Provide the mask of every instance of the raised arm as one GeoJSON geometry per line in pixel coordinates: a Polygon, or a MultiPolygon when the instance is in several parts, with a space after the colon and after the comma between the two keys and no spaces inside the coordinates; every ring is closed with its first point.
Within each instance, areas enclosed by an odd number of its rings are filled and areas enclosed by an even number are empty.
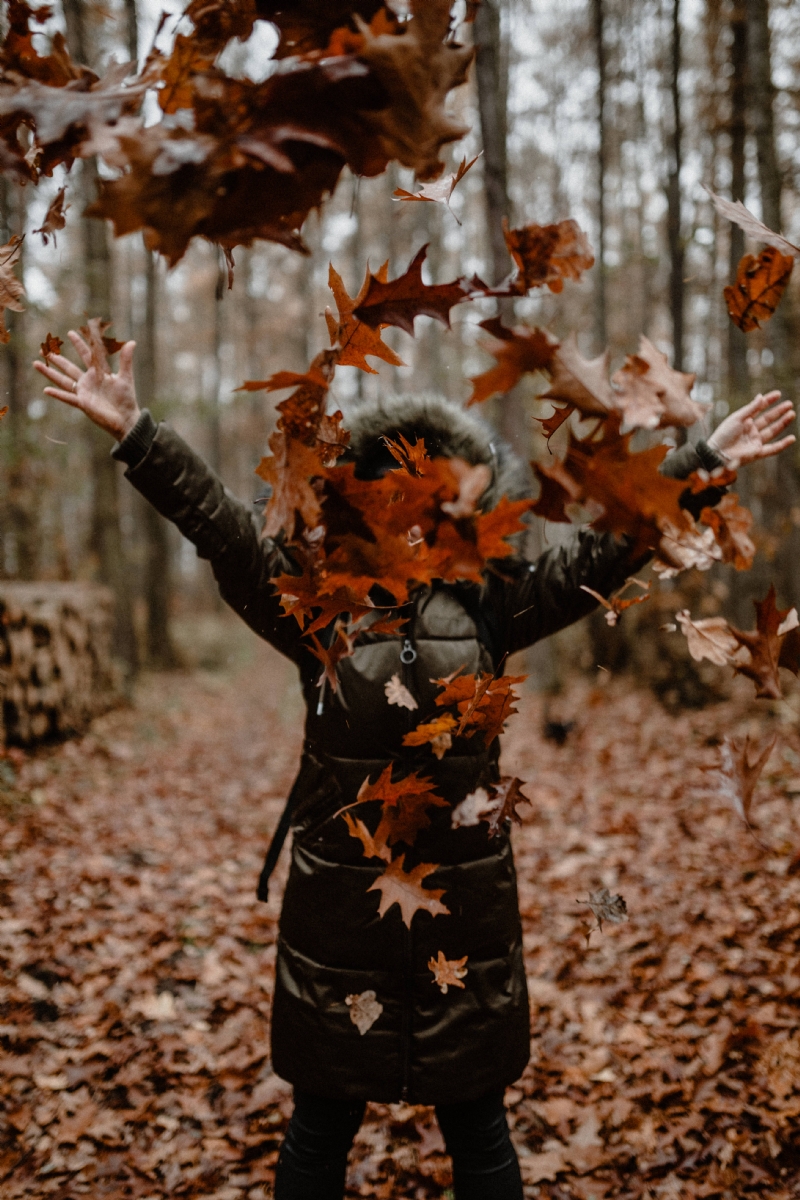
{"type": "MultiPolygon", "coordinates": [[[[498,573],[488,578],[485,603],[486,620],[493,626],[499,655],[520,650],[577,621],[597,607],[597,602],[581,588],[584,584],[605,597],[623,585],[626,579],[646,562],[649,556],[632,561],[626,540],[582,529],[567,543],[546,552],[534,563],[499,564],[498,573]]],[[[739,467],[776,454],[795,442],[795,435],[780,436],[795,416],[791,401],[779,402],[780,392],[768,393],[726,417],[708,441],[684,445],[663,461],[662,472],[674,478],[685,478],[700,467],[710,471],[724,465],[739,467]]],[[[695,495],[687,492],[681,502],[697,518],[702,508],[716,504],[726,490],[712,486],[695,495]]]]}
{"type": "Polygon", "coordinates": [[[300,631],[295,621],[282,615],[279,599],[269,582],[277,574],[293,572],[292,565],[272,542],[261,539],[249,508],[230,494],[207,464],[170,428],[155,423],[147,410],[140,411],[136,398],[132,366],[135,342],[127,342],[120,351],[119,370],[116,375],[93,366],[90,347],[72,330],[68,336],[86,367],[85,371],[62,355],[51,355],[33,365],[53,384],[44,393],[80,409],[119,442],[113,454],[127,465],[126,476],[137,489],[196,546],[199,557],[209,559],[223,599],[259,634],[293,659],[299,653],[300,631]]]}

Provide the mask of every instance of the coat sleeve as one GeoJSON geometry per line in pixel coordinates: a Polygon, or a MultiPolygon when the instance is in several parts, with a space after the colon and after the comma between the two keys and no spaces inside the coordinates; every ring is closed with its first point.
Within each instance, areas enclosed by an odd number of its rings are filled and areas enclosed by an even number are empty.
{"type": "MultiPolygon", "coordinates": [[[[535,563],[516,560],[512,565],[501,560],[488,576],[482,606],[487,624],[492,630],[497,661],[505,655],[525,648],[582,618],[597,607],[597,601],[581,588],[585,586],[605,596],[621,587],[627,578],[647,562],[650,554],[632,559],[627,539],[582,529],[567,543],[545,552],[535,563]]],[[[722,460],[706,442],[682,447],[667,458],[662,466],[662,473],[674,478],[685,478],[700,467],[710,471],[722,465],[722,460]]],[[[715,505],[724,493],[724,488],[709,487],[694,497],[688,489],[681,499],[681,504],[697,517],[702,507],[715,505]]]]}
{"type": "Polygon", "coordinates": [[[284,616],[270,579],[279,574],[295,572],[292,565],[271,540],[261,538],[249,508],[230,494],[207,464],[166,424],[155,425],[147,412],[113,454],[127,465],[126,476],[136,489],[195,546],[199,557],[209,560],[223,599],[254,631],[290,658],[296,659],[300,650],[300,630],[294,618],[284,616]]]}

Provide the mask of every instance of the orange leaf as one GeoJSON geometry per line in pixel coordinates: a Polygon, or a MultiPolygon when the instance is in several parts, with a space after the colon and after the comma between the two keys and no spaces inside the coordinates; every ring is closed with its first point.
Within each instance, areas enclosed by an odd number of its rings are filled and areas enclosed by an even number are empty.
{"type": "Polygon", "coordinates": [[[66,220],[65,213],[69,205],[65,205],[66,188],[64,185],[56,194],[49,204],[42,226],[32,232],[42,234],[43,245],[47,245],[49,236],[53,238],[54,248],[57,244],[56,237],[56,232],[65,228],[66,220]]]}
{"type": "Polygon", "coordinates": [[[421,863],[410,872],[404,872],[403,867],[405,855],[399,855],[374,882],[367,891],[376,890],[380,892],[379,916],[383,917],[394,904],[399,904],[403,921],[409,929],[414,915],[417,911],[426,911],[432,915],[449,915],[450,910],[440,901],[445,889],[423,889],[421,885],[424,879],[438,869],[438,864],[421,863]]]}
{"type": "Polygon", "coordinates": [[[359,839],[362,843],[364,856],[368,858],[375,857],[383,859],[387,862],[391,861],[391,853],[385,841],[380,836],[380,829],[375,837],[371,834],[362,820],[353,817],[349,812],[345,811],[342,815],[352,836],[359,839]]]}
{"type": "Polygon", "coordinates": [[[730,317],[736,326],[744,332],[750,332],[772,317],[787,285],[794,265],[794,258],[784,255],[773,246],[767,246],[756,256],[746,254],[739,263],[735,282],[722,289],[730,317]]]}
{"type": "Polygon", "coordinates": [[[331,685],[332,689],[336,691],[338,684],[336,669],[338,664],[343,658],[351,656],[354,651],[354,639],[343,622],[337,621],[334,630],[334,637],[328,648],[322,645],[315,634],[311,634],[309,650],[323,665],[325,677],[331,685]]]}
{"type": "MultiPolygon", "coordinates": [[[[564,279],[579,280],[583,272],[594,264],[594,255],[585,234],[574,220],[568,219],[555,224],[543,226],[533,224],[517,229],[510,229],[504,220],[504,238],[519,273],[509,282],[507,294],[523,295],[532,288],[546,286],[554,293],[562,292],[564,279]]],[[[498,294],[501,289],[495,289],[492,294],[498,294]]]]}
{"type": "Polygon", "coordinates": [[[442,994],[447,994],[449,986],[453,986],[463,989],[466,985],[462,982],[468,973],[466,966],[468,956],[455,960],[446,960],[443,951],[439,950],[437,958],[429,959],[428,966],[434,976],[433,983],[439,987],[442,994]]]}
{"type": "Polygon", "coordinates": [[[367,271],[364,283],[355,299],[349,297],[341,278],[331,264],[329,271],[329,285],[334,295],[338,313],[338,322],[328,307],[325,312],[332,346],[339,347],[339,361],[341,365],[353,365],[368,373],[377,373],[366,361],[367,355],[379,358],[391,365],[402,366],[403,362],[394,351],[383,342],[380,336],[380,323],[375,329],[354,316],[354,311],[362,302],[366,296],[373,279],[385,284],[388,271],[388,262],[374,277],[367,271]]]}
{"type": "Polygon", "coordinates": [[[45,339],[41,344],[41,351],[42,357],[46,359],[49,355],[56,354],[60,354],[63,344],[63,340],[53,335],[48,332],[45,339]]]}
{"type": "Polygon", "coordinates": [[[525,373],[549,370],[557,343],[545,330],[524,326],[506,327],[498,317],[480,322],[480,326],[493,336],[494,341],[483,346],[496,360],[496,366],[469,380],[474,385],[472,394],[467,402],[468,406],[485,401],[497,393],[507,393],[516,385],[525,373]]]}
{"type": "Polygon", "coordinates": [[[756,548],[749,535],[753,522],[752,514],[748,509],[738,504],[737,494],[729,493],[723,497],[714,508],[704,508],[700,515],[700,521],[713,530],[718,544],[722,551],[723,561],[732,564],[738,570],[749,570],[752,565],[756,548]]]}
{"type": "Polygon", "coordinates": [[[430,743],[432,751],[440,761],[444,755],[452,746],[452,732],[458,723],[451,713],[445,713],[430,722],[419,724],[414,731],[407,733],[403,739],[403,746],[420,746],[430,743]]]}
{"type": "Polygon", "coordinates": [[[423,438],[418,438],[413,445],[399,432],[397,440],[384,436],[383,441],[387,448],[395,459],[406,472],[411,475],[421,475],[425,473],[422,467],[424,462],[430,461],[428,456],[423,438]]]}

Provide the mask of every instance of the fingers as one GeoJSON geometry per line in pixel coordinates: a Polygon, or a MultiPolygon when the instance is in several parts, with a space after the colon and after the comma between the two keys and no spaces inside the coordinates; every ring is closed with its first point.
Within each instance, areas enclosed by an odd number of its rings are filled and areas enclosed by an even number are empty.
{"type": "Polygon", "coordinates": [[[794,411],[783,415],[778,419],[759,429],[759,435],[764,443],[770,442],[795,419],[794,411]]]}
{"type": "Polygon", "coordinates": [[[763,412],[755,421],[756,427],[760,429],[774,422],[777,418],[782,417],[786,414],[795,412],[791,401],[784,401],[763,412]]]}
{"type": "Polygon", "coordinates": [[[737,410],[736,414],[742,419],[754,416],[770,404],[769,395],[758,394],[755,398],[746,405],[737,410]]]}
{"type": "Polygon", "coordinates": [[[60,354],[51,354],[44,360],[49,364],[56,366],[72,379],[77,380],[81,377],[84,372],[75,364],[70,360],[60,354]]]}
{"type": "Polygon", "coordinates": [[[40,361],[33,363],[36,370],[58,386],[64,390],[74,394],[77,387],[77,379],[40,361]]]}
{"type": "Polygon", "coordinates": [[[64,389],[51,387],[47,387],[43,389],[44,395],[55,398],[72,406],[84,410],[83,400],[79,400],[75,392],[62,390],[64,389]]]}
{"type": "Polygon", "coordinates": [[[136,341],[130,340],[125,343],[121,348],[119,352],[119,374],[128,377],[132,377],[133,367],[133,358],[136,345],[136,341]]]}
{"type": "Polygon", "coordinates": [[[68,331],[69,338],[88,370],[92,364],[92,356],[90,347],[80,334],[73,330],[68,331]]]}
{"type": "Polygon", "coordinates": [[[763,445],[757,457],[764,458],[776,455],[796,442],[797,438],[793,434],[785,437],[777,442],[773,442],[768,445],[763,445]]]}

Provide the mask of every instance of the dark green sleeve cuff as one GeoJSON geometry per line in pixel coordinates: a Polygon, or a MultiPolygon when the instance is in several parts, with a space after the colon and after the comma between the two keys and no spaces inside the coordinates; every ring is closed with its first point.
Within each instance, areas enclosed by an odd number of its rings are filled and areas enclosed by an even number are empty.
{"type": "Polygon", "coordinates": [[[134,426],[125,437],[112,451],[112,457],[124,463],[130,468],[137,467],[147,454],[154,439],[158,427],[148,409],[144,409],[134,426]]]}

